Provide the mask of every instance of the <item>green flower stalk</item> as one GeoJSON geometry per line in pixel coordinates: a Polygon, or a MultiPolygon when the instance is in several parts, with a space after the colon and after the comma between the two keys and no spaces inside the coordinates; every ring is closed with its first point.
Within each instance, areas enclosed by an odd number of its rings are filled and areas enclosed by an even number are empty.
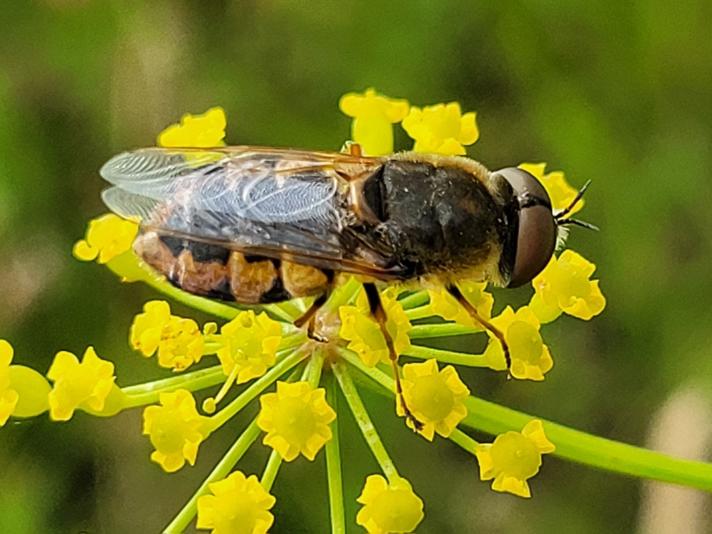
{"type": "MultiPolygon", "coordinates": [[[[311,460],[325,456],[332,533],[343,534],[354,522],[370,533],[413,532],[436,503],[424,503],[384,445],[358,391],[362,385],[380,392],[394,411],[425,440],[447,439],[472,455],[482,481],[489,481],[493,490],[528,498],[536,491],[531,482],[548,454],[607,471],[712,491],[712,465],[680,459],[583,433],[476,397],[457,372],[459,365],[509,373],[514,380],[542,381],[553,368],[554,357],[543,336],[546,325],[564,314],[590,321],[607,306],[597,280],[591,280],[596,266],[570,248],[555,256],[532,282],[533,292],[529,305],[492,314],[495,297],[484,282],[462,279],[456,284],[467,305],[431,281],[425,288],[392,286],[380,288],[387,336],[372,316],[361,279],[345,276],[317,313],[317,322],[328,337],[317,341],[292,323],[311,306],[310,298],[246,309],[182,292],[150,269],[130,250],[139,225],[112,215],[104,215],[90,222],[85,237],[73,247],[77,259],[105,264],[125,282],[144,282],[166,297],[216,318],[202,326],[192,318],[174,315],[167,300],[148,301],[134,319],[128,341],[135,352],[174,372],[173,377],[122,386],[112,362],[88,347],[81,359],[66,351],[59,351],[46,375],[12,363],[13,349],[7,341],[0,339],[0,427],[11,418],[33,417],[47,412],[53,421],[69,421],[77,410],[107,418],[125,410],[143,407],[143,432],[154,448],[151,459],[169,474],[200,461],[200,445],[249,405],[259,405],[259,412],[176,516],[166,519],[168,533],[184,532],[194,521],[197,528],[219,533],[266,533],[274,524],[275,497],[270,493],[284,465],[301,456],[311,460]],[[339,425],[344,417],[353,417],[381,473],[365,473],[356,517],[346,516],[339,425]],[[488,343],[481,354],[432,348],[428,343],[442,336],[481,335],[488,343]],[[260,477],[235,469],[243,455],[258,442],[272,450],[260,477]],[[491,442],[480,443],[467,433],[472,429],[495,436],[491,442]],[[210,392],[200,407],[193,393],[210,392]],[[399,358],[395,370],[391,365],[391,347],[399,358]],[[395,395],[397,377],[402,387],[402,399],[395,395]],[[406,417],[403,400],[412,417],[406,417]]],[[[400,123],[414,142],[413,150],[458,155],[479,138],[475,112],[463,113],[456,102],[416,108],[403,99],[391,99],[370,89],[363,94],[349,93],[341,99],[340,109],[353,118],[353,141],[373,155],[393,152],[393,126],[400,123]]],[[[212,108],[202,115],[187,115],[159,135],[159,145],[181,147],[223,146],[226,122],[222,108],[212,108]]],[[[558,210],[569,205],[576,193],[560,170],[546,174],[544,164],[521,164],[540,179],[558,210]]]]}

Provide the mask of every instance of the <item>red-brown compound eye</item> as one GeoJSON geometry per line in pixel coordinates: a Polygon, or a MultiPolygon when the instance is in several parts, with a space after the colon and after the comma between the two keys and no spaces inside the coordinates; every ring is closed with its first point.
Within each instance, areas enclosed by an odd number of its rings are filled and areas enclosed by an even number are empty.
{"type": "Polygon", "coordinates": [[[510,281],[507,287],[518,287],[530,281],[543,270],[554,253],[557,234],[557,225],[553,216],[550,198],[542,184],[531,174],[518,168],[506,168],[496,172],[510,182],[519,205],[518,222],[514,260],[510,281]]]}

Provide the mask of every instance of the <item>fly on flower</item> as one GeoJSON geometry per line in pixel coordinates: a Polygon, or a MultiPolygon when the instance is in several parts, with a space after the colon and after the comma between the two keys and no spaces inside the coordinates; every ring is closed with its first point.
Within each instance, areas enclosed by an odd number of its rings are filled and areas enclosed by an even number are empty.
{"type": "MultiPolygon", "coordinates": [[[[476,321],[499,338],[508,368],[512,364],[504,336],[475,310],[455,286],[456,280],[473,279],[513,288],[532,280],[546,266],[554,251],[560,226],[582,222],[566,218],[584,189],[564,211],[555,214],[547,191],[531,173],[514,167],[492,172],[476,161],[463,157],[406,152],[382,157],[363,157],[359,145],[351,144],[349,154],[237,146],[208,148],[149,148],[118,154],[101,169],[102,176],[113,185],[102,195],[107,205],[121,217],[141,220],[141,228],[133,248],[144,261],[186,292],[244,304],[275,303],[298,297],[316,296],[314,304],[295,324],[305,326],[315,339],[324,339],[314,328],[314,316],[331,291],[338,272],[364,275],[381,282],[435,279],[450,289],[476,321]]],[[[398,357],[385,324],[387,319],[378,290],[373,283],[365,284],[371,312],[381,325],[394,369],[398,357]]],[[[414,419],[403,402],[406,417],[414,419]]]]}

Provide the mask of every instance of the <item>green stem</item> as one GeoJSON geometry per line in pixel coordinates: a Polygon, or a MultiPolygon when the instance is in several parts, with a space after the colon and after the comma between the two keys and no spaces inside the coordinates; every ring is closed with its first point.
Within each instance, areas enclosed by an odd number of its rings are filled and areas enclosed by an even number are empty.
{"type": "Polygon", "coordinates": [[[265,374],[256,380],[236,398],[224,408],[210,418],[211,419],[210,428],[214,430],[221,426],[236,414],[281,376],[295,366],[308,355],[305,350],[296,350],[287,356],[273,367],[265,374]]]}
{"type": "Polygon", "coordinates": [[[440,362],[472,367],[490,367],[488,360],[483,354],[471,354],[432,348],[418,345],[412,345],[405,351],[404,355],[420,359],[430,359],[434,358],[440,362]]]}
{"type": "Polygon", "coordinates": [[[408,296],[403,298],[398,301],[400,303],[404,310],[408,310],[425,305],[429,302],[429,297],[428,292],[424,290],[420,290],[408,296]]]}
{"type": "Polygon", "coordinates": [[[410,338],[414,339],[444,337],[473,334],[483,330],[454,323],[441,323],[439,324],[414,325],[409,333],[410,338]]]}
{"type": "MultiPolygon", "coordinates": [[[[338,421],[338,417],[331,423],[332,439],[326,442],[326,455],[328,488],[330,509],[331,530],[333,534],[346,534],[342,473],[338,421]]],[[[328,404],[335,410],[337,410],[336,382],[333,375],[329,375],[326,388],[328,404]]]]}
{"type": "Polygon", "coordinates": [[[256,419],[252,422],[239,437],[225,455],[215,467],[188,502],[174,519],[164,530],[164,534],[178,534],[184,532],[197,513],[197,502],[199,497],[209,493],[209,484],[216,481],[226,478],[236,464],[260,434],[260,430],[256,423],[256,419]]]}
{"type": "Polygon", "coordinates": [[[405,310],[406,315],[410,321],[426,318],[431,318],[437,315],[433,313],[430,305],[425,305],[416,307],[405,310]]]}
{"type": "Polygon", "coordinates": [[[325,354],[323,349],[317,348],[312,355],[308,365],[305,370],[301,380],[306,380],[313,388],[317,388],[320,381],[325,358],[325,354]]]}
{"type": "Polygon", "coordinates": [[[340,349],[339,354],[346,362],[355,367],[360,371],[365,374],[377,383],[387,389],[388,389],[389,393],[395,395],[395,383],[393,379],[385,373],[373,367],[368,366],[354,353],[346,349],[340,349]]]}
{"type": "Polygon", "coordinates": [[[476,451],[476,449],[478,442],[460,430],[455,428],[448,438],[449,439],[456,444],[466,451],[474,455],[476,451]]]}
{"type": "MultiPolygon", "coordinates": [[[[557,448],[554,454],[578,463],[618,473],[696,488],[712,492],[712,464],[676,458],[657,452],[595,436],[551,422],[543,420],[544,429],[547,436],[557,448]]],[[[497,434],[511,430],[520,431],[529,422],[537,417],[470,396],[465,402],[469,413],[461,424],[492,434],[497,434]]]]}
{"type": "MultiPolygon", "coordinates": [[[[213,386],[225,381],[225,376],[220,365],[200,370],[181,374],[176,376],[127,387],[120,389],[128,397],[122,404],[122,409],[125,409],[157,403],[161,393],[184,389],[191,391],[196,391],[213,386]]],[[[283,338],[277,357],[279,359],[287,354],[297,346],[304,344],[304,337],[300,332],[283,338]]]]}
{"type": "Polygon", "coordinates": [[[121,391],[127,395],[125,404],[123,406],[124,409],[151,404],[158,402],[161,393],[173,391],[179,389],[186,389],[190,391],[196,391],[214,386],[224,381],[225,376],[220,365],[204,369],[183,374],[176,376],[122,388],[121,391]]]}
{"type": "Polygon", "coordinates": [[[342,392],[371,451],[377,461],[383,472],[391,483],[400,478],[396,468],[386,450],[354,385],[348,371],[343,362],[337,361],[332,364],[332,370],[338,382],[342,392]]]}
{"type": "Polygon", "coordinates": [[[282,459],[279,453],[275,450],[273,450],[270,455],[262,475],[260,482],[264,489],[268,492],[270,491],[272,487],[277,475],[282,462],[282,459]]]}
{"type": "MultiPolygon", "coordinates": [[[[546,435],[556,446],[555,455],[582,464],[621,474],[678,484],[712,492],[712,464],[676,458],[664,454],[585,433],[542,419],[546,435]]],[[[509,431],[520,431],[531,420],[540,418],[473,397],[469,397],[464,401],[469,413],[460,424],[468,427],[494,435],[509,431]]],[[[390,395],[394,395],[394,384],[393,379],[378,369],[366,367],[358,356],[346,350],[339,350],[340,355],[350,364],[357,368],[383,387],[390,395]]],[[[460,446],[470,451],[476,442],[462,433],[450,437],[460,446]]]]}

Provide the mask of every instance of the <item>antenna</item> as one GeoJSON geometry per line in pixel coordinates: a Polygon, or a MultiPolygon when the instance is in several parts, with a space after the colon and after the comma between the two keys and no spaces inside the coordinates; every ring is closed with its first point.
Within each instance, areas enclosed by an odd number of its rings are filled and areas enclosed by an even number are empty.
{"type": "Polygon", "coordinates": [[[580,201],[591,183],[589,179],[581,188],[571,203],[563,210],[555,214],[554,217],[557,226],[562,226],[573,225],[585,228],[590,230],[599,231],[597,226],[590,223],[569,217],[565,218],[575,207],[580,201]]]}

